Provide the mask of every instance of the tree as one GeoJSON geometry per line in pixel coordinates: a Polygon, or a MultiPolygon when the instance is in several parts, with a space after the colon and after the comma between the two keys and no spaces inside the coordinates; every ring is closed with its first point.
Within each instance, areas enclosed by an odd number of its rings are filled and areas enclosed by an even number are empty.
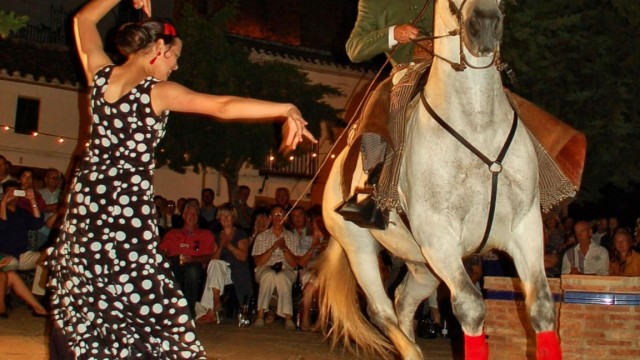
{"type": "Polygon", "coordinates": [[[18,16],[13,12],[7,13],[3,11],[0,11],[0,39],[7,38],[11,32],[17,31],[25,25],[30,18],[27,16],[18,16]]]}
{"type": "Polygon", "coordinates": [[[640,2],[625,0],[557,0],[552,3],[532,0],[511,1],[507,7],[503,53],[503,58],[515,71],[518,80],[517,87],[511,84],[514,90],[585,133],[588,140],[587,158],[579,200],[596,200],[600,195],[600,190],[609,184],[625,189],[640,181],[640,116],[638,101],[640,70],[640,2]]]}
{"type": "MultiPolygon", "coordinates": [[[[278,62],[257,63],[249,61],[249,51],[230,42],[225,32],[225,25],[235,14],[235,7],[226,7],[206,17],[197,14],[193,7],[185,5],[181,20],[176,25],[184,44],[179,64],[181,70],[175,73],[176,80],[197,91],[216,94],[227,94],[283,102],[292,102],[301,109],[311,131],[318,135],[321,120],[339,122],[338,111],[321,100],[326,96],[339,96],[339,90],[329,86],[312,83],[303,72],[293,66],[278,62]]],[[[196,172],[205,167],[212,167],[221,174],[227,182],[230,201],[236,197],[239,172],[244,163],[258,165],[279,142],[280,125],[223,123],[193,115],[174,114],[167,127],[167,133],[157,151],[158,165],[166,165],[174,171],[183,172],[189,166],[196,172]]]]}

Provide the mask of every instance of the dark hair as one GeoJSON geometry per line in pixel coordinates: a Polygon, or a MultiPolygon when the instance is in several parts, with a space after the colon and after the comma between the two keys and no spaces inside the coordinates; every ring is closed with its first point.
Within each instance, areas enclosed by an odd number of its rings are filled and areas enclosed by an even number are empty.
{"type": "Polygon", "coordinates": [[[28,167],[23,167],[18,171],[17,176],[18,179],[20,179],[24,173],[29,172],[34,176],[35,176],[34,170],[28,167]]]}
{"type": "Polygon", "coordinates": [[[21,185],[18,181],[14,180],[6,180],[2,185],[2,189],[5,194],[9,188],[15,188],[20,189],[21,185]]]}
{"type": "Polygon", "coordinates": [[[211,188],[204,188],[203,190],[202,188],[201,195],[202,195],[206,193],[207,192],[211,193],[211,195],[215,197],[215,191],[211,188]]]}
{"type": "Polygon", "coordinates": [[[115,36],[115,43],[118,49],[123,55],[127,56],[145,49],[158,40],[162,39],[168,46],[173,45],[178,35],[172,23],[166,20],[156,19],[148,19],[138,23],[128,23],[121,26],[115,36]]]}

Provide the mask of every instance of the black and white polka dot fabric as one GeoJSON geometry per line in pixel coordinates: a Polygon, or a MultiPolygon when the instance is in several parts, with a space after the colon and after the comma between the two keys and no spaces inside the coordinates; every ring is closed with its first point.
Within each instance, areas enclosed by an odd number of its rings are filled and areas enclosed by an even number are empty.
{"type": "Polygon", "coordinates": [[[187,303],[175,282],[167,261],[158,251],[158,234],[153,197],[152,179],[154,163],[154,148],[164,134],[168,112],[156,117],[150,102],[151,89],[159,80],[148,77],[115,103],[106,102],[104,95],[114,66],[110,65],[99,71],[95,76],[91,97],[92,121],[89,149],[71,187],[68,209],[59,238],[49,257],[50,275],[49,287],[52,292],[52,308],[56,324],[63,332],[76,356],[83,359],[192,359],[205,358],[204,349],[195,336],[194,323],[189,314],[187,303]]]}

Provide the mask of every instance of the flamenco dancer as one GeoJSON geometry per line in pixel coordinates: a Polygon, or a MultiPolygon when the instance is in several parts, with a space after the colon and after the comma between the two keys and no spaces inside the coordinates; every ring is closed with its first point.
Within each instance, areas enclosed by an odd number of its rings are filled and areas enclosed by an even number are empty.
{"type": "MultiPolygon", "coordinates": [[[[114,359],[118,358],[167,359],[188,359],[205,358],[205,350],[196,338],[187,303],[175,282],[167,261],[158,251],[158,230],[154,213],[152,180],[154,164],[154,149],[164,134],[169,111],[200,113],[227,121],[249,120],[265,122],[277,117],[285,118],[283,148],[292,149],[305,138],[315,141],[299,111],[293,104],[276,103],[244,98],[197,93],[166,79],[177,69],[182,43],[173,25],[165,21],[153,19],[123,25],[115,35],[116,46],[128,59],[121,65],[115,65],[105,52],[97,27],[97,22],[118,4],[120,0],[93,0],[86,4],[73,19],[78,53],[91,88],[91,132],[89,146],[70,189],[69,204],[59,239],[48,257],[51,277],[48,287],[53,293],[51,302],[53,321],[51,344],[51,359],[114,359]]],[[[151,0],[133,0],[133,6],[151,16],[151,0]]]]}

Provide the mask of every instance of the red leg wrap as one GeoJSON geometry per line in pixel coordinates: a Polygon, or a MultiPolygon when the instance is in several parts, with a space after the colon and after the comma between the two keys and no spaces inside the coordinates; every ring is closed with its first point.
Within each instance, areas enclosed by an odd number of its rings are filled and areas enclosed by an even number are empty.
{"type": "Polygon", "coordinates": [[[562,360],[562,353],[559,341],[555,331],[545,331],[537,334],[537,360],[562,360]]]}
{"type": "Polygon", "coordinates": [[[489,350],[488,345],[485,340],[485,336],[484,331],[481,335],[477,336],[470,336],[465,334],[464,338],[465,354],[465,360],[488,360],[489,356],[489,350]]]}

